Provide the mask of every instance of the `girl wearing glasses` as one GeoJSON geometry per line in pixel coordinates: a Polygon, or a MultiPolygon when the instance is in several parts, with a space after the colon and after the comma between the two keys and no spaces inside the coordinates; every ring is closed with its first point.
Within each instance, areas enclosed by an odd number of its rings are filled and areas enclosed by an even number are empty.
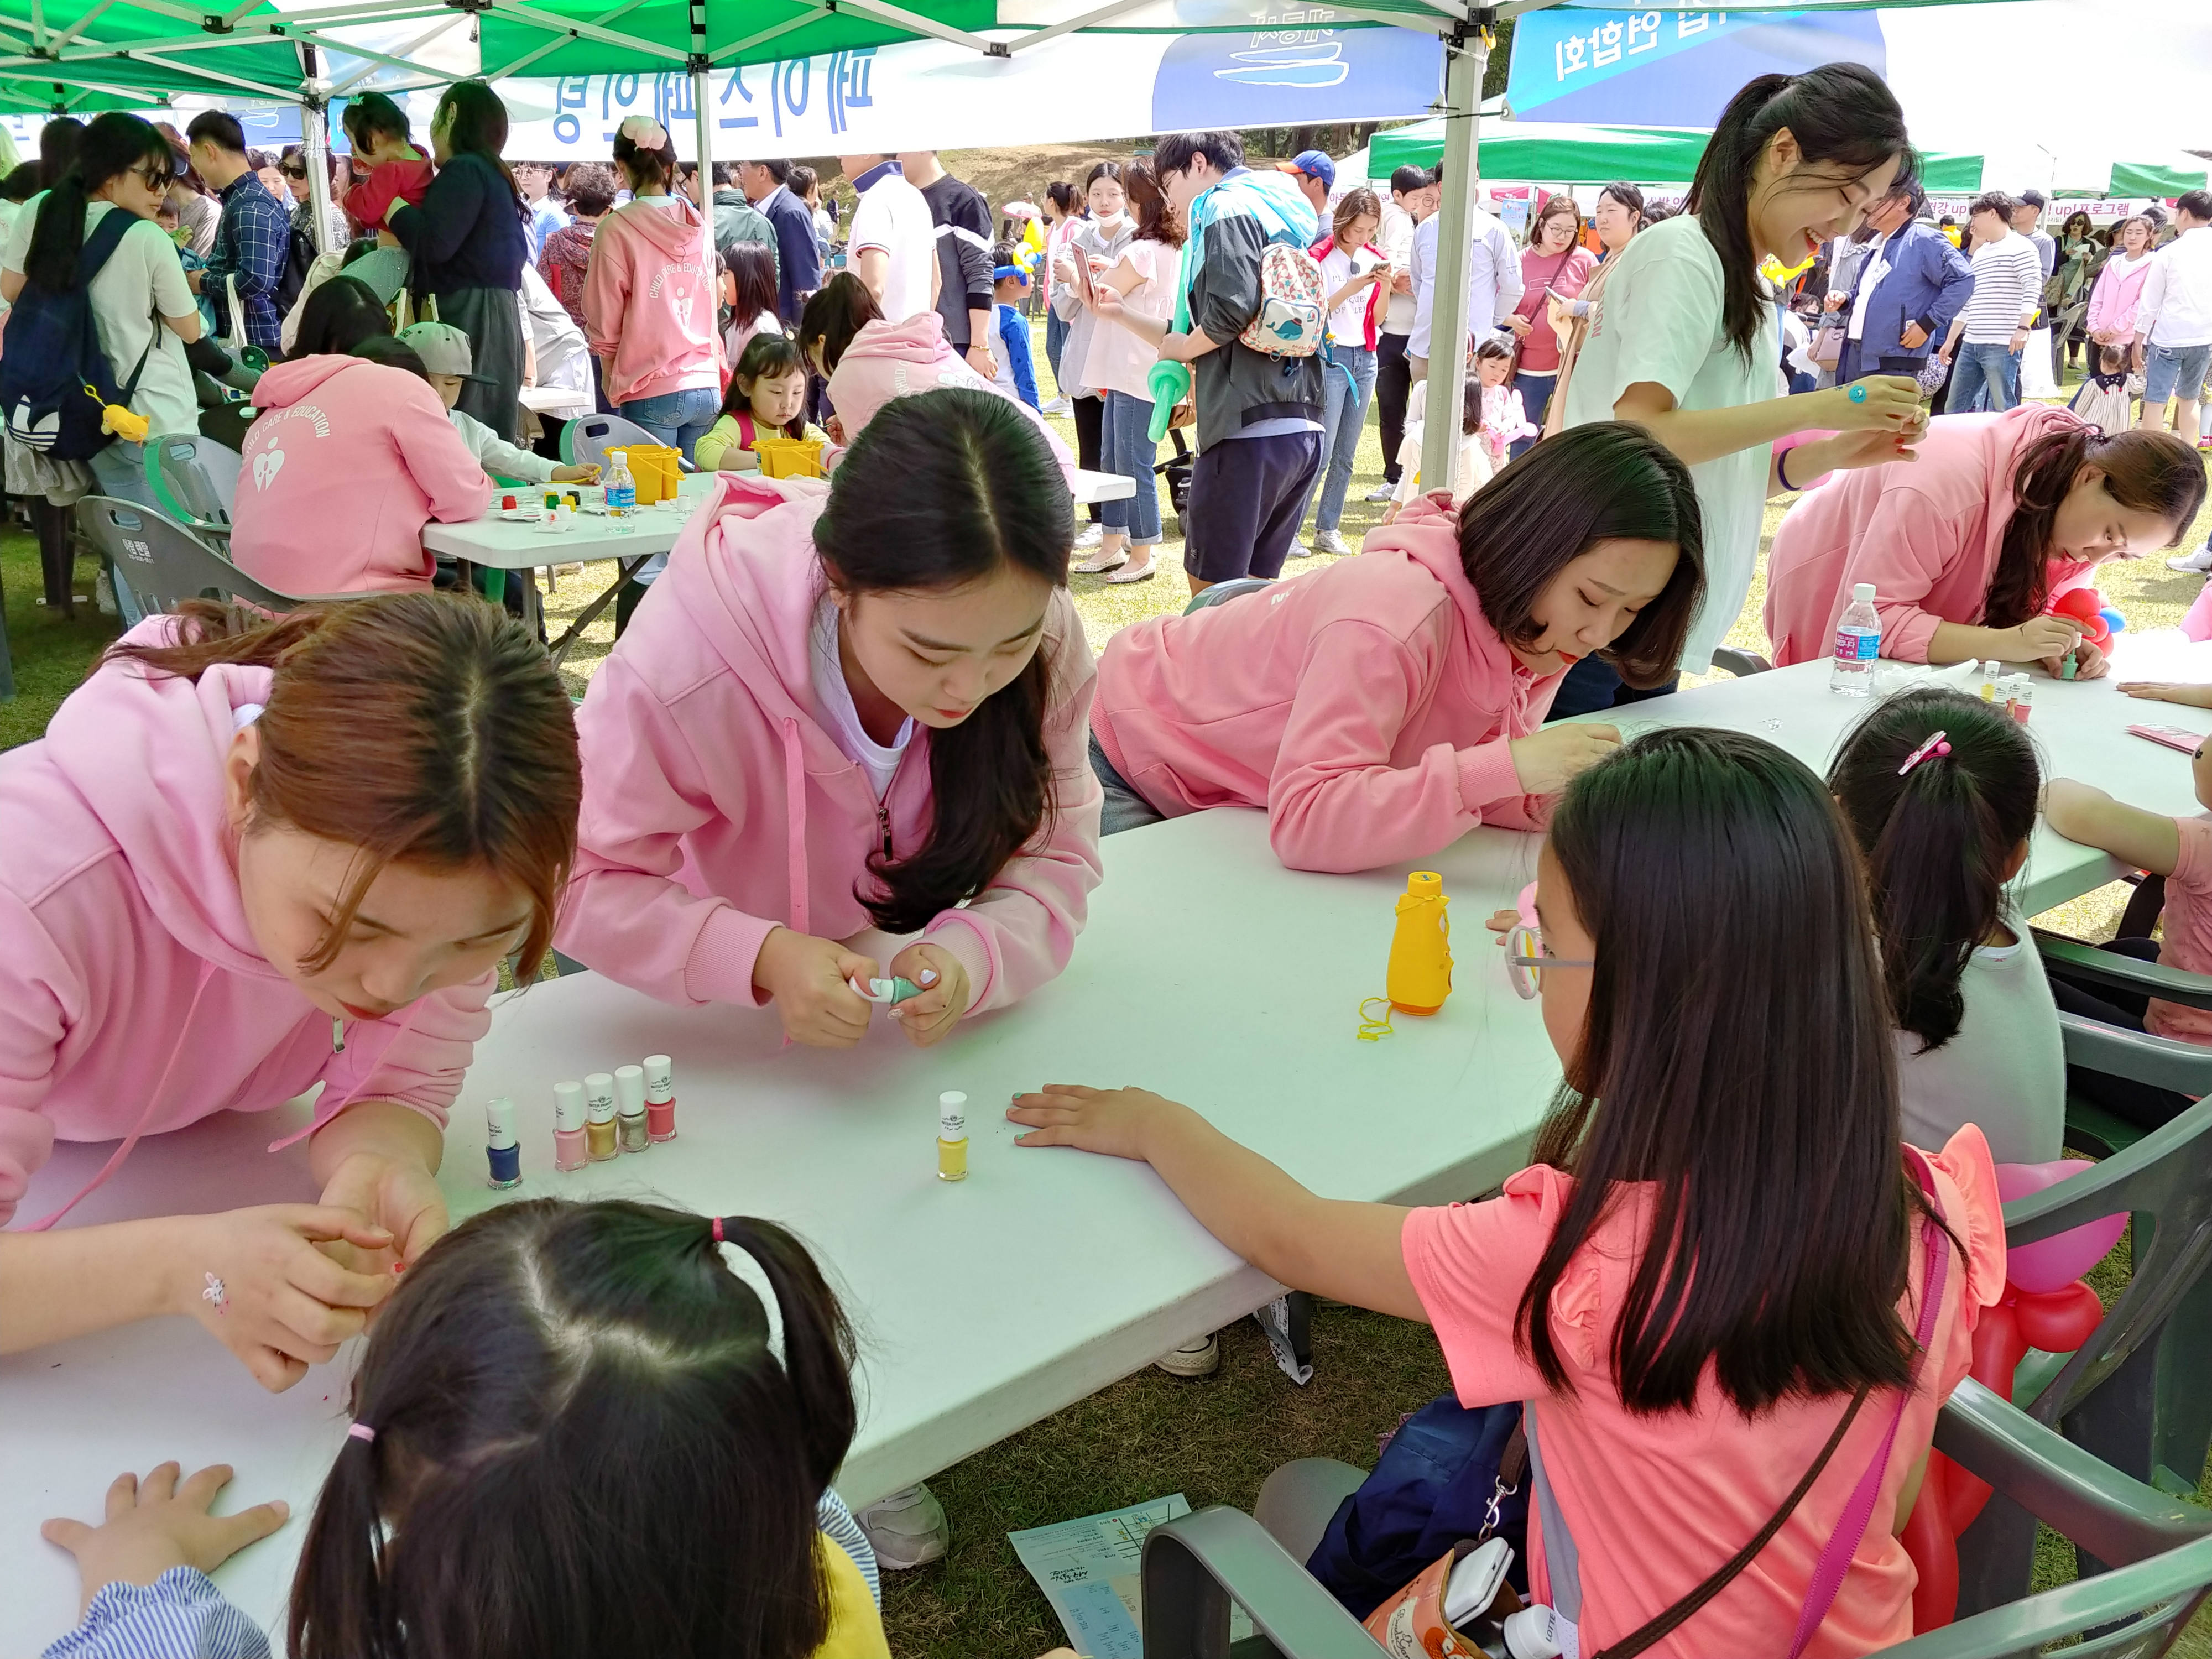
{"type": "Polygon", "coordinates": [[[2002,1205],[1986,1142],[1971,1125],[1932,1155],[1901,1144],[1894,1043],[1858,855],[1820,779],[1771,744],[1725,730],[1650,732],[1584,773],[1565,791],[1539,862],[1532,987],[1565,1076],[1527,1167],[1488,1201],[1418,1209],[1322,1199],[1186,1108],[1144,1091],[1056,1087],[1015,1101],[1021,1146],[1066,1146],[1149,1162],[1209,1231],[1279,1282],[1433,1326],[1464,1406],[1520,1402],[1555,1516],[1529,1525],[1534,1595],[1577,1623],[1582,1650],[1603,1650],[1681,1602],[1775,1520],[1776,1534],[1741,1572],[1644,1651],[1653,1656],[1787,1651],[1804,1616],[1812,1651],[1865,1654],[1911,1634],[1913,1576],[1897,1534],[1913,1509],[1939,1407],[1969,1367],[1973,1327],[2004,1291],[2002,1205]],[[1842,1572],[1824,1612],[1808,1594],[1831,1536],[1843,1537],[1842,1572]],[[1848,1537],[1847,1505],[1870,1479],[1875,1498],[1848,1537]]]}
{"type": "Polygon", "coordinates": [[[1121,630],[1103,654],[1091,722],[1091,763],[1106,792],[1105,834],[1224,804],[1265,809],[1275,854],[1291,868],[1348,872],[1428,856],[1484,822],[1524,829],[1540,823],[1547,798],[1620,741],[1610,725],[1542,726],[1565,672],[1580,659],[1601,654],[1633,685],[1656,684],[1670,677],[1704,588],[1702,518],[1688,468],[1638,428],[1605,422],[1544,444],[1508,465],[1456,510],[1444,494],[1419,497],[1394,522],[1369,534],[1363,556],[1186,616],[1159,617],[1121,630]]]}

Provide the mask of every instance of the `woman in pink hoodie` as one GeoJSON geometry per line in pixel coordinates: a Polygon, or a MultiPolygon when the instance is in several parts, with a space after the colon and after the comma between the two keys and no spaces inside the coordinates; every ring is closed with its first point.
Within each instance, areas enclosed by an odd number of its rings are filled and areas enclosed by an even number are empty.
{"type": "Polygon", "coordinates": [[[546,948],[572,855],[581,779],[568,698],[529,630],[475,600],[425,593],[376,597],[269,620],[197,601],[135,629],[52,718],[47,736],[0,757],[0,1222],[9,1218],[56,1139],[122,1142],[93,1181],[25,1229],[0,1233],[0,1351],[15,1351],[162,1313],[195,1316],[270,1389],[286,1388],[361,1328],[392,1279],[446,1230],[446,1208],[434,1180],[447,1114],[478,1038],[499,960],[519,951],[526,977],[546,948]],[[312,1122],[270,1149],[307,1137],[320,1201],[46,1231],[111,1173],[138,1140],[226,1110],[265,1111],[320,1084],[312,1122]]]}
{"type": "Polygon", "coordinates": [[[840,941],[868,927],[921,937],[891,957],[887,972],[925,988],[890,1012],[915,1043],[936,1042],[963,1016],[1011,1004],[1062,970],[1098,878],[1098,787],[1084,758],[1095,669],[1066,585],[1073,507],[1021,406],[986,390],[961,387],[896,399],[861,432],[830,484],[730,474],[683,532],[661,586],[601,668],[579,714],[586,784],[577,869],[559,934],[561,949],[611,977],[674,1005],[775,1003],[788,1036],[817,1047],[850,1047],[866,1035],[872,1008],[852,988],[886,971],[840,941]]]}
{"type": "Polygon", "coordinates": [[[1872,582],[1881,621],[1881,655],[1903,661],[1947,664],[1973,659],[2041,662],[2055,675],[2069,651],[2077,652],[2076,678],[2103,674],[2106,661],[2072,618],[2045,614],[2052,599],[2091,580],[2097,564],[2172,544],[2191,522],[2207,492],[2203,466],[2191,446],[2169,434],[2128,430],[2108,439],[2063,410],[2032,403],[2002,413],[1943,416],[1931,422],[1916,462],[1839,473],[1803,495],[1780,522],[1770,553],[1765,621],[1778,666],[1826,656],[1855,583],[1872,582]]]}
{"type": "Polygon", "coordinates": [[[491,498],[492,483],[455,430],[438,395],[420,374],[352,356],[314,356],[273,366],[259,379],[254,395],[261,413],[246,435],[234,515],[230,554],[240,568],[282,593],[304,595],[429,588],[435,563],[419,539],[425,523],[467,521],[482,517],[491,498]]]}
{"type": "Polygon", "coordinates": [[[1266,810],[1274,852],[1291,868],[1350,872],[1429,856],[1486,821],[1526,830],[1542,823],[1548,797],[1620,743],[1613,726],[1541,724],[1565,669],[1587,654],[1600,653],[1634,687],[1669,679],[1704,589],[1702,518],[1687,469],[1638,426],[1601,422],[1568,431],[1508,465],[1455,514],[1444,493],[1419,498],[1394,524],[1370,532],[1363,555],[1194,613],[1153,617],[1116,634],[1100,659],[1090,757],[1106,793],[1106,833],[1222,805],[1266,810]]]}

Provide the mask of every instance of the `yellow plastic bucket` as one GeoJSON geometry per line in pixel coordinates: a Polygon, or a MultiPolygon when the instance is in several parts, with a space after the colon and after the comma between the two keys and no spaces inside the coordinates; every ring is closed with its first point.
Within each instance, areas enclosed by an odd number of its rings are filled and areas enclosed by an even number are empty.
{"type": "Polygon", "coordinates": [[[771,478],[798,477],[823,477],[827,475],[822,461],[823,441],[818,438],[795,439],[780,435],[763,435],[757,438],[754,447],[763,476],[771,478]]]}
{"type": "Polygon", "coordinates": [[[608,447],[607,455],[623,454],[635,481],[637,503],[641,507],[676,498],[679,475],[679,452],[674,447],[656,443],[608,447]]]}

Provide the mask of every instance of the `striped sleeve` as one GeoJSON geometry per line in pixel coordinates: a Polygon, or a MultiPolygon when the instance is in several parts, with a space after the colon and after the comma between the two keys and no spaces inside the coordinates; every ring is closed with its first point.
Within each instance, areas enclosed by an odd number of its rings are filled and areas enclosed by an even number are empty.
{"type": "Polygon", "coordinates": [[[164,1572],[150,1587],[110,1582],[96,1593],[78,1627],[46,1649],[42,1659],[270,1659],[270,1649],[264,1634],[198,1570],[179,1566],[164,1572]]]}
{"type": "Polygon", "coordinates": [[[882,1603],[880,1571],[875,1553],[862,1528],[838,1493],[833,1490],[824,1492],[817,1504],[817,1528],[847,1553],[858,1566],[879,1610],[882,1603]]]}

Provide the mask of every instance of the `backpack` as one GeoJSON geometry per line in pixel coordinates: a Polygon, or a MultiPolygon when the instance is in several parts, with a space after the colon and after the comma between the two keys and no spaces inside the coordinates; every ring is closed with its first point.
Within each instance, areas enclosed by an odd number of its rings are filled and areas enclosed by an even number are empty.
{"type": "Polygon", "coordinates": [[[1278,241],[1262,249],[1260,264],[1260,305],[1237,338],[1245,347],[1276,358],[1311,356],[1319,350],[1326,333],[1325,283],[1319,263],[1304,250],[1278,241]]]}
{"type": "Polygon", "coordinates": [[[59,293],[27,281],[0,334],[0,409],[5,409],[7,434],[17,442],[54,460],[88,460],[113,440],[102,423],[105,405],[128,404],[162,327],[157,307],[149,319],[154,332],[128,380],[118,387],[100,340],[89,290],[92,283],[137,216],[113,208],[87,237],[78,256],[75,287],[59,293]]]}

